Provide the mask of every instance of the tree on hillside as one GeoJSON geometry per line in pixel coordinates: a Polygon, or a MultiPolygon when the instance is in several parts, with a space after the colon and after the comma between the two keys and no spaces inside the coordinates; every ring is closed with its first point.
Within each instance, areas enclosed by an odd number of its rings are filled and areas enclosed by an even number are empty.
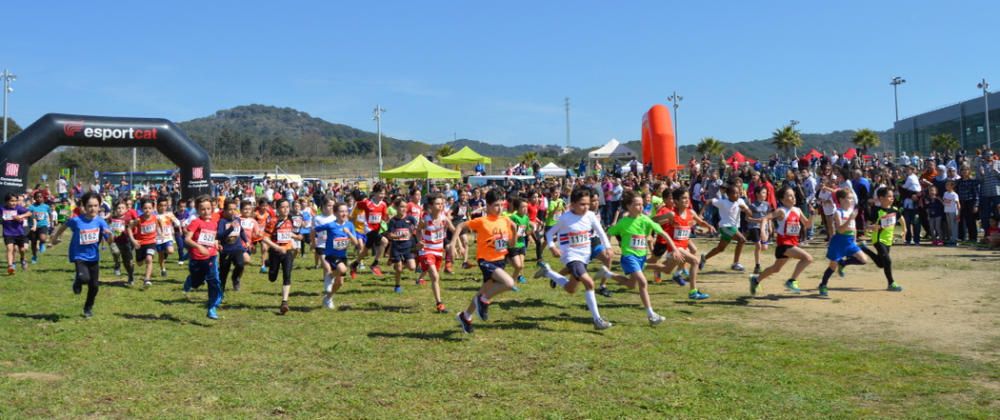
{"type": "Polygon", "coordinates": [[[528,163],[529,165],[538,159],[538,153],[537,153],[533,151],[529,151],[521,155],[519,159],[524,162],[528,163]]]}
{"type": "Polygon", "coordinates": [[[455,153],[457,151],[450,145],[445,144],[439,147],[435,152],[435,156],[439,158],[450,155],[455,153]]]}
{"type": "Polygon", "coordinates": [[[791,125],[786,125],[773,132],[771,141],[773,145],[785,154],[803,145],[803,141],[801,137],[801,133],[791,125]]]}
{"type": "Polygon", "coordinates": [[[699,154],[713,156],[718,156],[724,154],[725,146],[718,139],[711,137],[705,137],[699,141],[696,150],[699,154]]]}
{"type": "Polygon", "coordinates": [[[944,153],[950,152],[958,149],[960,145],[957,139],[951,134],[947,133],[943,133],[932,136],[930,141],[932,150],[944,153]]]}
{"type": "Polygon", "coordinates": [[[877,133],[870,129],[864,128],[857,131],[853,137],[852,142],[863,150],[863,154],[867,154],[869,149],[878,147],[881,143],[881,140],[877,133]]]}
{"type": "MultiPolygon", "coordinates": [[[[7,129],[8,139],[12,138],[16,135],[22,131],[22,129],[12,118],[8,117],[7,122],[8,126],[7,129]]],[[[0,121],[0,124],[2,124],[2,121],[0,121]]]]}
{"type": "Polygon", "coordinates": [[[268,143],[268,147],[270,155],[275,156],[283,157],[292,156],[294,153],[294,149],[290,143],[282,137],[276,136],[272,141],[268,143]]]}

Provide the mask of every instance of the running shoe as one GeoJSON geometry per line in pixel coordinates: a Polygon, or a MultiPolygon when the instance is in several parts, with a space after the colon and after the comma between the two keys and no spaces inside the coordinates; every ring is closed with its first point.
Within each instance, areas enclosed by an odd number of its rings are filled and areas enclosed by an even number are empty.
{"type": "Polygon", "coordinates": [[[481,295],[477,294],[474,298],[475,307],[477,314],[482,321],[488,321],[488,315],[489,307],[490,303],[482,302],[481,295]]]}
{"type": "Polygon", "coordinates": [[[709,295],[701,292],[696,289],[689,292],[689,299],[694,300],[703,300],[707,299],[711,296],[709,295]]]}
{"type": "Polygon", "coordinates": [[[519,275],[517,281],[521,284],[525,284],[527,283],[527,279],[522,275],[519,275]]]}
{"type": "Polygon", "coordinates": [[[179,267],[180,266],[185,264],[185,261],[181,260],[179,260],[178,263],[179,267]]]}
{"type": "Polygon", "coordinates": [[[444,272],[450,274],[454,273],[453,272],[453,262],[449,262],[451,261],[445,263],[444,272]]]}
{"type": "Polygon", "coordinates": [[[128,287],[130,288],[134,286],[134,280],[130,279],[126,282],[126,287],[128,287]]]}
{"type": "Polygon", "coordinates": [[[207,312],[207,317],[210,319],[214,320],[218,320],[219,319],[216,308],[209,308],[207,312]]]}
{"type": "Polygon", "coordinates": [[[27,261],[23,260],[22,259],[20,263],[21,265],[22,271],[27,271],[28,267],[27,261]]]}
{"type": "Polygon", "coordinates": [[[537,270],[533,276],[533,278],[538,279],[540,279],[546,277],[547,272],[551,269],[550,268],[548,264],[541,261],[538,265],[539,269],[537,270]]]}
{"type": "Polygon", "coordinates": [[[649,320],[650,325],[654,326],[659,324],[663,322],[665,318],[658,314],[652,314],[654,315],[648,317],[648,322],[649,320]]]}
{"type": "Polygon", "coordinates": [[[241,284],[239,283],[234,283],[233,286],[233,291],[235,292],[239,292],[241,288],[241,284]]]}
{"type": "Polygon", "coordinates": [[[750,286],[750,294],[752,295],[756,295],[758,290],[759,284],[760,284],[758,275],[752,275],[750,278],[749,282],[750,286]]]}
{"type": "Polygon", "coordinates": [[[437,313],[448,313],[448,311],[443,303],[439,303],[436,305],[436,309],[435,309],[437,313]]]}
{"type": "Polygon", "coordinates": [[[608,298],[612,297],[612,293],[607,287],[603,286],[599,287],[596,292],[601,295],[608,298]]]}
{"type": "Polygon", "coordinates": [[[679,272],[677,272],[673,274],[672,279],[674,282],[680,286],[684,286],[688,283],[684,279],[679,272]]]}
{"type": "Polygon", "coordinates": [[[282,302],[279,308],[279,314],[281,315],[285,315],[289,310],[289,306],[287,301],[282,301],[282,302]]]}
{"type": "Polygon", "coordinates": [[[160,273],[162,278],[167,276],[167,270],[165,269],[161,269],[160,273]]]}
{"type": "Polygon", "coordinates": [[[472,324],[472,320],[465,317],[464,312],[459,312],[456,317],[459,323],[460,328],[462,329],[464,333],[469,334],[473,333],[474,329],[472,324]]]}
{"type": "Polygon", "coordinates": [[[72,287],[73,293],[77,295],[81,294],[82,290],[82,282],[77,279],[76,278],[73,282],[72,287]]]}
{"type": "Polygon", "coordinates": [[[739,272],[743,272],[745,271],[745,267],[741,265],[743,264],[738,263],[734,263],[731,267],[731,269],[739,272]]]}
{"type": "Polygon", "coordinates": [[[465,269],[469,269],[472,267],[470,263],[468,261],[464,261],[462,264],[462,268],[465,269]]]}
{"type": "Polygon", "coordinates": [[[789,292],[794,293],[800,293],[800,289],[796,280],[787,280],[785,283],[785,287],[789,292]]]}
{"type": "Polygon", "coordinates": [[[699,270],[703,270],[706,262],[706,255],[704,254],[702,254],[700,258],[700,261],[698,266],[699,270]]]}
{"type": "Polygon", "coordinates": [[[680,272],[681,276],[686,279],[687,278],[689,278],[690,274],[688,270],[686,268],[682,268],[679,272],[680,272]]]}
{"type": "Polygon", "coordinates": [[[358,265],[357,262],[355,262],[350,264],[349,270],[350,272],[350,276],[352,280],[356,279],[358,269],[358,265]]]}
{"type": "Polygon", "coordinates": [[[93,314],[92,309],[85,309],[83,314],[84,318],[88,319],[93,317],[93,314]]]}
{"type": "Polygon", "coordinates": [[[265,275],[268,271],[268,269],[266,265],[262,265],[260,269],[260,273],[265,273],[265,275]]]}
{"type": "Polygon", "coordinates": [[[519,292],[521,290],[518,286],[514,285],[516,286],[512,286],[511,290],[514,292],[519,292]]]}
{"type": "Polygon", "coordinates": [[[383,277],[383,273],[379,266],[375,265],[371,267],[372,273],[379,277],[383,277]]]}
{"type": "Polygon", "coordinates": [[[41,243],[40,246],[39,251],[44,254],[46,251],[46,247],[45,243],[41,243]]]}
{"type": "Polygon", "coordinates": [[[32,256],[31,260],[31,264],[37,264],[38,260],[37,261],[37,256],[32,256]]]}
{"type": "Polygon", "coordinates": [[[898,285],[897,283],[893,282],[889,287],[888,285],[887,291],[898,292],[904,291],[903,290],[902,286],[898,285]]]}
{"type": "Polygon", "coordinates": [[[121,272],[120,269],[116,269],[115,268],[114,273],[116,276],[121,276],[121,272]]]}
{"type": "Polygon", "coordinates": [[[420,278],[416,280],[415,283],[418,286],[422,286],[426,284],[426,280],[420,278]]]}
{"type": "Polygon", "coordinates": [[[755,275],[760,274],[761,268],[759,264],[755,264],[755,269],[754,267],[753,274],[755,275]]]}
{"type": "Polygon", "coordinates": [[[399,285],[395,285],[397,286],[394,286],[394,292],[397,293],[402,293],[403,289],[399,285]]]}
{"type": "Polygon", "coordinates": [[[654,283],[660,283],[662,282],[661,273],[657,271],[655,271],[654,274],[654,283]]]}
{"type": "Polygon", "coordinates": [[[323,306],[328,309],[335,309],[335,306],[331,295],[331,297],[324,296],[323,301],[323,306]]]}
{"type": "Polygon", "coordinates": [[[602,318],[595,318],[597,319],[593,319],[593,324],[595,329],[598,330],[604,330],[609,328],[612,327],[612,324],[602,318]]]}
{"type": "Polygon", "coordinates": [[[143,286],[146,288],[148,288],[152,286],[152,284],[151,280],[147,279],[146,281],[145,279],[143,286]]]}
{"type": "Polygon", "coordinates": [[[824,297],[828,297],[829,295],[828,287],[826,286],[819,286],[818,290],[819,296],[824,297]]]}

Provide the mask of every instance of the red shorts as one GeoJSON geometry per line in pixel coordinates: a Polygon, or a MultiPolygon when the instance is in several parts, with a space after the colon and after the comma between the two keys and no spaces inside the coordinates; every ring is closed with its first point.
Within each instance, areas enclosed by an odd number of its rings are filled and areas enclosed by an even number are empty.
{"type": "Polygon", "coordinates": [[[420,265],[421,270],[425,272],[429,271],[431,266],[435,267],[436,269],[440,270],[443,261],[443,257],[438,255],[429,254],[419,256],[418,260],[420,265]]]}

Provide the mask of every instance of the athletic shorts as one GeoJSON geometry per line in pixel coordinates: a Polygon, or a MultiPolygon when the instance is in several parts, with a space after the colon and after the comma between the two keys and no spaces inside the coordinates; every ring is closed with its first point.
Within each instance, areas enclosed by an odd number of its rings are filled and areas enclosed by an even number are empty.
{"type": "Polygon", "coordinates": [[[579,261],[571,261],[566,264],[566,267],[570,270],[570,274],[578,279],[587,273],[586,263],[579,261]]]}
{"type": "Polygon", "coordinates": [[[443,261],[443,257],[439,255],[429,254],[418,256],[418,260],[421,271],[426,272],[430,271],[430,267],[434,267],[439,270],[440,270],[443,261]]]}
{"type": "Polygon", "coordinates": [[[592,246],[591,253],[589,258],[592,260],[597,258],[604,250],[604,248],[603,244],[599,243],[596,246],[592,246]]]}
{"type": "Polygon", "coordinates": [[[748,228],[746,238],[748,242],[757,243],[761,242],[761,228],[748,228]]]}
{"type": "Polygon", "coordinates": [[[643,270],[646,262],[646,256],[641,257],[633,255],[622,255],[620,262],[621,266],[625,275],[629,275],[635,272],[639,272],[643,270]]]}
{"type": "Polygon", "coordinates": [[[657,242],[654,245],[652,252],[654,256],[659,257],[663,256],[669,249],[667,243],[663,243],[657,242]]]}
{"type": "Polygon", "coordinates": [[[49,227],[45,226],[43,227],[38,227],[33,231],[28,231],[28,240],[39,241],[41,236],[42,235],[49,235],[49,227]]]}
{"type": "Polygon", "coordinates": [[[319,255],[325,255],[325,247],[315,247],[314,250],[315,253],[319,255]]]}
{"type": "Polygon", "coordinates": [[[482,259],[477,260],[478,264],[483,276],[483,281],[484,283],[492,279],[493,273],[497,270],[503,270],[506,265],[506,260],[491,261],[486,261],[482,259]]]}
{"type": "Polygon", "coordinates": [[[775,249],[775,258],[777,259],[781,259],[788,258],[785,254],[788,250],[795,247],[796,246],[790,245],[777,245],[775,249]]]}
{"type": "Polygon", "coordinates": [[[403,262],[409,259],[415,259],[412,253],[411,246],[409,246],[409,242],[406,242],[407,246],[397,246],[391,241],[390,246],[389,259],[390,263],[403,262]]]}
{"type": "Polygon", "coordinates": [[[368,232],[365,236],[365,241],[366,245],[377,246],[381,239],[382,235],[377,231],[372,230],[368,232]]]}
{"type": "Polygon", "coordinates": [[[18,247],[24,247],[26,243],[26,236],[20,235],[22,236],[8,236],[4,235],[4,241],[5,245],[15,244],[18,247]]]}
{"type": "Polygon", "coordinates": [[[508,247],[508,251],[507,258],[511,258],[515,256],[521,255],[525,255],[526,253],[526,245],[525,247],[509,248],[508,247]]]}
{"type": "Polygon", "coordinates": [[[722,241],[731,241],[735,236],[738,232],[738,227],[719,227],[718,232],[720,233],[720,237],[722,241]]]}
{"type": "Polygon", "coordinates": [[[336,269],[338,264],[343,264],[348,265],[348,261],[346,256],[342,257],[330,255],[324,255],[325,260],[332,268],[336,269]]]}
{"type": "Polygon", "coordinates": [[[157,252],[157,248],[156,244],[148,244],[146,245],[141,245],[138,249],[136,253],[136,262],[144,262],[147,255],[151,256],[155,256],[157,252]]]}
{"type": "Polygon", "coordinates": [[[838,261],[843,258],[854,254],[860,251],[860,249],[857,245],[853,234],[835,234],[829,242],[826,257],[829,261],[838,261]]]}
{"type": "Polygon", "coordinates": [[[165,252],[167,251],[168,247],[172,247],[174,246],[174,242],[172,241],[168,241],[160,244],[156,244],[156,251],[160,253],[165,252]]]}

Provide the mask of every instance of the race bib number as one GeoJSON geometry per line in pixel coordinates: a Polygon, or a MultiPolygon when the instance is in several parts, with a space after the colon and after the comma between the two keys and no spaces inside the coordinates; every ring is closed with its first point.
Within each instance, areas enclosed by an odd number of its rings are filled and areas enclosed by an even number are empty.
{"type": "Polygon", "coordinates": [[[120,234],[124,229],[124,222],[120,220],[112,220],[112,222],[110,226],[113,232],[117,233],[115,234],[120,234]]]}
{"type": "Polygon", "coordinates": [[[204,246],[214,246],[216,238],[217,231],[201,230],[199,233],[197,240],[197,243],[204,246]]]}
{"type": "Polygon", "coordinates": [[[93,229],[85,229],[80,231],[80,245],[90,245],[99,243],[100,232],[100,228],[95,228],[93,229]]]}
{"type": "Polygon", "coordinates": [[[494,240],[494,242],[495,250],[499,252],[506,252],[509,244],[509,242],[507,238],[498,238],[494,240]]]}
{"type": "Polygon", "coordinates": [[[679,240],[685,240],[689,239],[691,231],[690,227],[675,227],[674,232],[673,238],[679,240]]]}
{"type": "Polygon", "coordinates": [[[574,247],[590,246],[590,237],[589,232],[572,232],[567,235],[569,246],[574,247]]]}
{"type": "Polygon", "coordinates": [[[276,235],[277,243],[287,243],[291,242],[292,238],[292,232],[290,231],[278,231],[276,235]]]}
{"type": "Polygon", "coordinates": [[[16,210],[3,210],[3,220],[6,221],[14,220],[15,216],[17,215],[16,210]]]}
{"type": "Polygon", "coordinates": [[[401,228],[400,229],[396,229],[392,231],[391,237],[395,240],[399,241],[403,241],[409,239],[410,233],[409,229],[401,228]]]}
{"type": "Polygon", "coordinates": [[[233,227],[230,234],[228,235],[231,237],[237,237],[240,235],[241,231],[241,226],[237,225],[233,227]]]}
{"type": "Polygon", "coordinates": [[[316,236],[316,240],[317,244],[325,244],[327,237],[327,232],[325,231],[318,231],[315,236],[316,236]]]}
{"type": "Polygon", "coordinates": [[[431,240],[436,242],[442,240],[446,238],[446,234],[444,230],[445,229],[438,229],[433,232],[430,236],[431,240]]]}
{"type": "Polygon", "coordinates": [[[161,229],[161,236],[165,239],[171,239],[174,237],[174,233],[173,228],[172,226],[166,226],[161,229]]]}
{"type": "Polygon", "coordinates": [[[799,234],[801,230],[801,225],[797,224],[794,224],[790,225],[786,225],[786,230],[785,228],[786,235],[792,236],[795,235],[799,235],[799,234]]]}
{"type": "Polygon", "coordinates": [[[893,214],[889,214],[885,216],[880,219],[880,226],[883,228],[888,228],[894,226],[896,223],[896,217],[894,213],[893,214]]]}
{"type": "Polygon", "coordinates": [[[517,235],[520,237],[524,237],[526,232],[526,226],[520,225],[517,228],[517,235]]]}
{"type": "Polygon", "coordinates": [[[371,224],[377,224],[381,223],[382,220],[381,213],[377,213],[369,215],[368,219],[368,223],[371,224]]]}
{"type": "Polygon", "coordinates": [[[39,221],[44,221],[48,219],[48,214],[45,212],[34,212],[33,215],[34,218],[39,221]]]}
{"type": "Polygon", "coordinates": [[[140,225],[140,232],[143,234],[147,234],[154,233],[156,229],[156,228],[155,224],[151,223],[150,224],[146,224],[140,225]]]}
{"type": "Polygon", "coordinates": [[[646,236],[636,235],[632,235],[630,242],[630,246],[635,249],[642,249],[647,247],[647,240],[646,236]]]}
{"type": "Polygon", "coordinates": [[[339,237],[334,238],[333,245],[334,250],[345,250],[349,248],[350,240],[346,237],[339,237]]]}
{"type": "Polygon", "coordinates": [[[254,222],[252,220],[248,219],[241,219],[240,224],[241,228],[248,231],[252,231],[254,226],[254,222]]]}

